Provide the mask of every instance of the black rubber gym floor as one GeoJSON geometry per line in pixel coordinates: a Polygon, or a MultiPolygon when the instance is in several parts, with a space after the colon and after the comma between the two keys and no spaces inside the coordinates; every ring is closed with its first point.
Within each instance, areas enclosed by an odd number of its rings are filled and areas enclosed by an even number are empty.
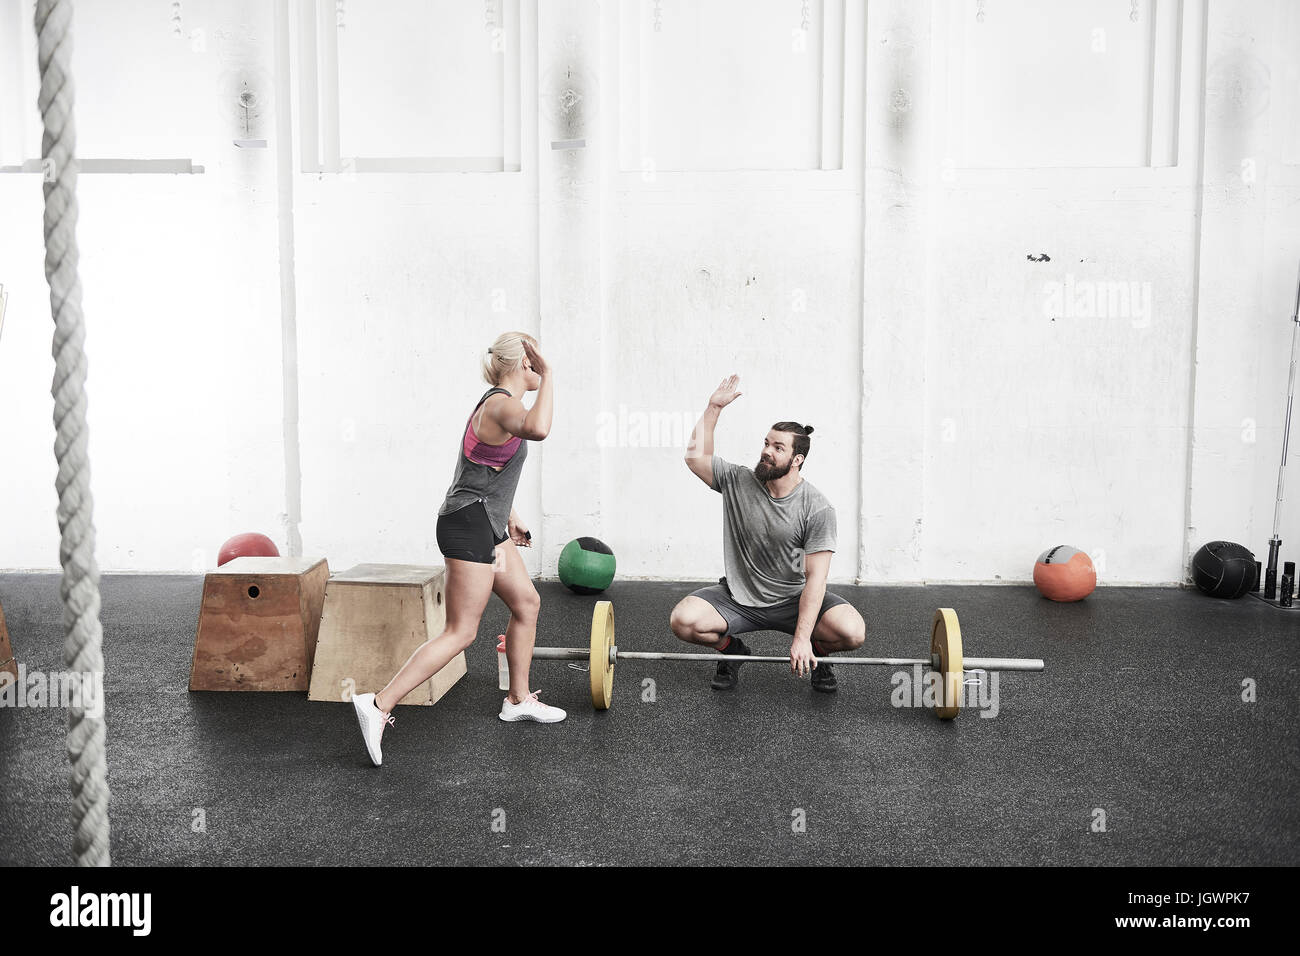
{"type": "MultiPolygon", "coordinates": [[[[384,767],[369,765],[350,705],[309,702],[303,693],[189,693],[187,686],[202,577],[117,575],[102,580],[113,864],[956,864],[1223,865],[1300,863],[1300,776],[1297,772],[1300,613],[1279,612],[1249,598],[1224,602],[1177,589],[1103,588],[1078,605],[1054,605],[1028,587],[833,588],[865,612],[870,656],[925,657],[934,607],[958,609],[967,656],[1043,657],[1044,673],[1001,673],[995,718],[969,709],[949,724],[918,708],[892,706],[892,667],[838,667],[839,694],[818,695],[779,665],[747,665],[735,692],[710,691],[711,665],[624,661],[616,669],[614,709],[598,714],[590,705],[587,675],[562,662],[535,662],[532,687],[571,716],[557,726],[500,722],[494,636],[505,628],[506,610],[494,597],[469,657],[469,673],[434,708],[400,707],[384,739],[384,767]],[[1247,678],[1258,686],[1256,702],[1242,701],[1247,678]],[[205,833],[191,828],[201,809],[205,833]]],[[[70,863],[71,814],[62,710],[0,708],[0,864],[70,863]]],[[[17,656],[29,671],[62,669],[58,576],[0,575],[0,595],[17,656]]],[[[669,609],[693,584],[621,582],[610,588],[622,650],[681,649],[666,628],[669,609]]],[[[586,647],[592,601],[545,582],[539,643],[586,647]]],[[[746,640],[765,653],[786,653],[788,637],[768,632],[746,640]]]]}

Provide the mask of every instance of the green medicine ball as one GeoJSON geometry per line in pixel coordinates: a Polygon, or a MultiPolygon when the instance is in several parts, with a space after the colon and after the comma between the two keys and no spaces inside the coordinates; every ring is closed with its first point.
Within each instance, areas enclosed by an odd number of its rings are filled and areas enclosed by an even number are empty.
{"type": "Polygon", "coordinates": [[[616,567],[615,557],[610,548],[598,539],[591,537],[581,537],[571,541],[564,547],[559,560],[559,576],[562,583],[575,593],[587,595],[603,592],[613,581],[616,567]]]}

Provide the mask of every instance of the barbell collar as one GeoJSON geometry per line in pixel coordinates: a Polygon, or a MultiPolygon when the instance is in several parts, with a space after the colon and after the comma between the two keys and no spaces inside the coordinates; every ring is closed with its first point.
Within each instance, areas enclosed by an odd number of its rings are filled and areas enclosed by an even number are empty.
{"type": "Polygon", "coordinates": [[[535,646],[532,653],[533,660],[577,660],[590,661],[590,651],[563,647],[547,647],[535,646]]]}
{"type": "Polygon", "coordinates": [[[975,670],[998,671],[1043,671],[1045,667],[1043,659],[997,658],[969,658],[964,659],[963,670],[968,671],[975,670]]]}

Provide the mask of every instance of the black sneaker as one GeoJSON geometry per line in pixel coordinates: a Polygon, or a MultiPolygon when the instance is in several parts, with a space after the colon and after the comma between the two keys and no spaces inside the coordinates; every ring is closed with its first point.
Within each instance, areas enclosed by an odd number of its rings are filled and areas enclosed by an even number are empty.
{"type": "Polygon", "coordinates": [[[713,690],[731,690],[736,686],[739,670],[744,661],[736,658],[748,656],[752,653],[738,638],[732,637],[732,643],[722,657],[717,666],[711,684],[713,690]]]}
{"type": "Polygon", "coordinates": [[[837,682],[830,663],[824,661],[818,663],[814,668],[811,675],[811,682],[814,690],[825,693],[833,693],[837,691],[837,682]]]}

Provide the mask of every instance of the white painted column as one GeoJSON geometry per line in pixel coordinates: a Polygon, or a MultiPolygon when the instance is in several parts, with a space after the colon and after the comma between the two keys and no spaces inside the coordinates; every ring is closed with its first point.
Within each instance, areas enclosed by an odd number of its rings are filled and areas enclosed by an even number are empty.
{"type": "Polygon", "coordinates": [[[929,62],[931,54],[931,3],[911,0],[868,3],[865,117],[864,256],[861,405],[862,409],[861,478],[858,581],[913,582],[924,579],[923,544],[927,448],[940,439],[926,417],[927,248],[928,190],[937,171],[929,150],[929,126],[937,120],[929,95],[929,62]]]}
{"type": "Polygon", "coordinates": [[[1279,421],[1285,394],[1260,393],[1260,335],[1274,335],[1289,348],[1288,303],[1264,299],[1261,273],[1270,256],[1266,244],[1267,189],[1270,170],[1271,76],[1282,76],[1285,63],[1269,63],[1270,37],[1278,25],[1279,4],[1271,0],[1214,0],[1208,3],[1202,160],[1202,188],[1197,279],[1186,528],[1183,554],[1185,580],[1190,581],[1190,556],[1210,539],[1236,540],[1255,551],[1257,559],[1267,565],[1266,534],[1258,533],[1272,522],[1272,501],[1254,496],[1259,468],[1275,476],[1280,454],[1280,429],[1274,440],[1259,428],[1260,421],[1279,421]],[[1255,539],[1245,540],[1256,511],[1255,539]]]}
{"type": "Polygon", "coordinates": [[[543,355],[556,366],[556,405],[552,433],[537,449],[541,457],[542,532],[540,544],[543,576],[555,575],[560,550],[572,538],[585,534],[600,536],[602,454],[597,443],[596,418],[602,407],[602,353],[603,323],[601,269],[602,155],[604,147],[600,111],[601,6],[594,0],[549,0],[538,5],[538,85],[540,100],[538,211],[540,342],[543,355]]]}

